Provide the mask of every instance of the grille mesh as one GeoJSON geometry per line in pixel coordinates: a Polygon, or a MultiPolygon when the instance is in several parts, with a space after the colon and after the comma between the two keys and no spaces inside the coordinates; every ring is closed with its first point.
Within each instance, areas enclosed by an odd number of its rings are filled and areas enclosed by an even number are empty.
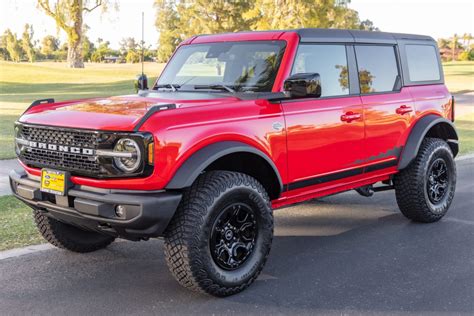
{"type": "MultiPolygon", "coordinates": [[[[31,148],[29,147],[22,151],[19,156],[22,161],[33,167],[48,167],[75,172],[83,174],[96,174],[100,173],[100,166],[95,156],[86,155],[74,153],[62,152],[38,148],[31,148]]],[[[19,137],[31,141],[42,143],[76,147],[85,148],[97,149],[98,141],[98,136],[95,132],[60,129],[62,130],[39,127],[27,126],[21,126],[21,131],[19,137]]]]}
{"type": "Polygon", "coordinates": [[[97,134],[92,132],[79,131],[75,130],[61,130],[37,127],[27,126],[22,126],[21,134],[22,134],[24,139],[52,144],[57,144],[69,146],[74,146],[88,148],[97,148],[97,134]]]}

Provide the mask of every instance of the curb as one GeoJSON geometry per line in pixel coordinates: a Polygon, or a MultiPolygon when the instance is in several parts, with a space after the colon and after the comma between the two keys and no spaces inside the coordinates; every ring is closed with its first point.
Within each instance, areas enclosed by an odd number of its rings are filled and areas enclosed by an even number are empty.
{"type": "Polygon", "coordinates": [[[455,158],[455,161],[461,161],[465,160],[472,159],[474,158],[474,153],[470,153],[468,154],[462,155],[455,158]]]}
{"type": "Polygon", "coordinates": [[[38,244],[40,245],[27,246],[22,248],[18,248],[2,251],[0,251],[0,260],[4,260],[5,259],[18,257],[24,255],[47,250],[53,249],[56,248],[52,245],[48,244],[38,244]]]}

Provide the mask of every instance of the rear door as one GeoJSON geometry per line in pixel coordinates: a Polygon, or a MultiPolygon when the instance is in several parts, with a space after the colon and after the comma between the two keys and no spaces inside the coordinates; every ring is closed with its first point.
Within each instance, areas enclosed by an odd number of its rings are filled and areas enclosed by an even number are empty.
{"type": "Polygon", "coordinates": [[[402,84],[397,47],[393,45],[364,45],[360,44],[355,47],[360,86],[361,98],[364,107],[365,123],[365,145],[367,156],[365,162],[367,166],[364,172],[373,172],[378,170],[396,166],[401,152],[408,129],[415,116],[413,100],[408,88],[402,88],[402,84]]]}
{"type": "Polygon", "coordinates": [[[357,168],[365,156],[363,143],[364,137],[364,130],[363,109],[359,95],[352,92],[351,79],[355,73],[355,62],[348,63],[348,59],[353,61],[354,57],[352,48],[342,44],[300,44],[291,73],[319,73],[321,78],[322,94],[320,98],[311,98],[287,100],[282,102],[282,107],[285,115],[287,135],[289,184],[288,189],[292,190],[333,181],[362,173],[361,168],[357,168]]]}

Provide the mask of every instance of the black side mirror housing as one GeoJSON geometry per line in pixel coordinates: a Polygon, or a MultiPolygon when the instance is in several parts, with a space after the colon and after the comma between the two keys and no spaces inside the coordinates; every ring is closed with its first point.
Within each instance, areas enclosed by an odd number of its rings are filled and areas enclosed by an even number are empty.
{"type": "Polygon", "coordinates": [[[134,82],[134,86],[137,93],[140,90],[147,90],[148,88],[148,80],[146,75],[144,74],[140,74],[139,76],[138,74],[134,82]]]}
{"type": "Polygon", "coordinates": [[[292,98],[303,98],[308,97],[319,98],[321,95],[321,84],[320,75],[317,73],[297,73],[287,78],[284,82],[284,90],[287,95],[292,98]]]}

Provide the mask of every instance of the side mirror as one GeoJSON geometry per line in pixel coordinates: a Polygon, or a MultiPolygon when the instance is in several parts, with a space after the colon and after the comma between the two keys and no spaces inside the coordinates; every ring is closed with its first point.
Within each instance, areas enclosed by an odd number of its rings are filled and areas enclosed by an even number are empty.
{"type": "Polygon", "coordinates": [[[297,73],[287,78],[284,82],[284,92],[292,98],[299,98],[310,97],[319,98],[321,95],[321,86],[320,75],[317,73],[297,73]]]}
{"type": "Polygon", "coordinates": [[[137,75],[137,76],[134,82],[134,86],[137,93],[140,90],[147,90],[148,88],[148,80],[146,75],[144,74],[140,74],[142,75],[137,75]]]}

